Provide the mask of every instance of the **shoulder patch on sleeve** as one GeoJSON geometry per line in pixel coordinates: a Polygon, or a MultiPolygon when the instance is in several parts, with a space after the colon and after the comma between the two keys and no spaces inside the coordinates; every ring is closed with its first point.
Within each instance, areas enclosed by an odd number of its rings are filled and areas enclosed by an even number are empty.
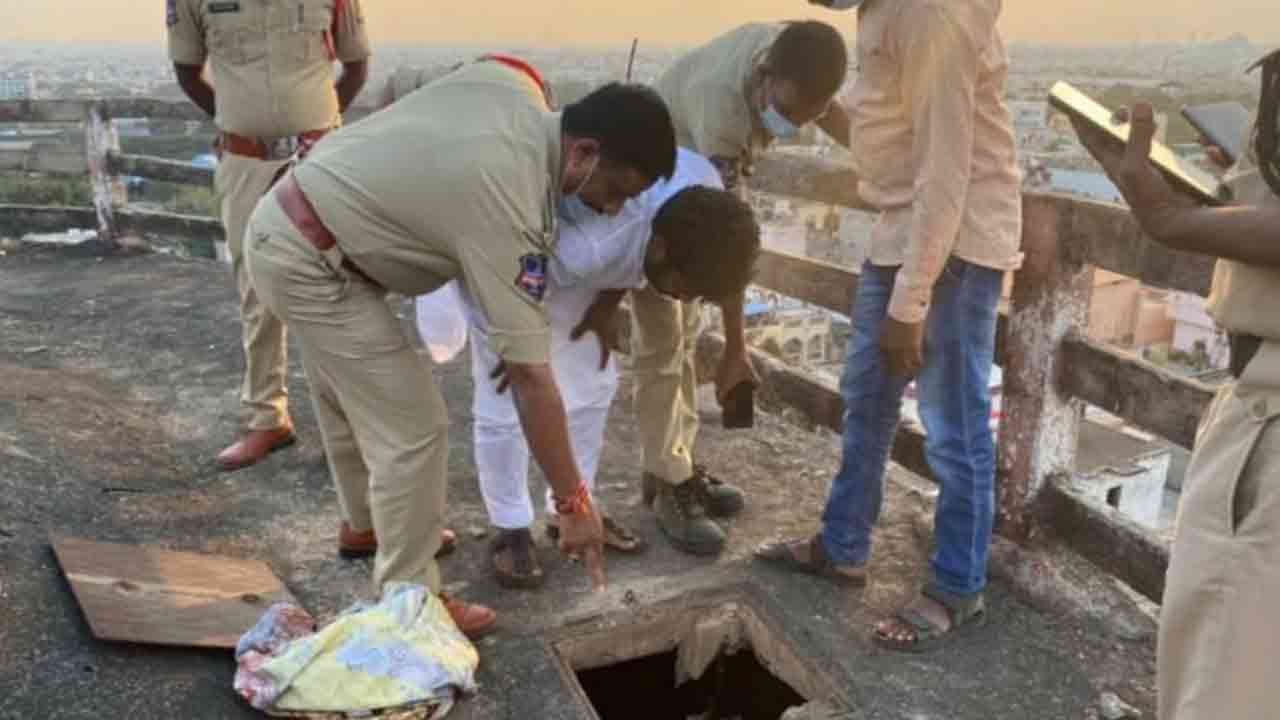
{"type": "Polygon", "coordinates": [[[174,27],[178,22],[177,0],[166,0],[166,27],[174,27]]]}
{"type": "Polygon", "coordinates": [[[520,259],[520,270],[515,280],[515,286],[538,302],[542,302],[547,288],[547,279],[549,259],[547,254],[537,253],[524,254],[520,259]]]}

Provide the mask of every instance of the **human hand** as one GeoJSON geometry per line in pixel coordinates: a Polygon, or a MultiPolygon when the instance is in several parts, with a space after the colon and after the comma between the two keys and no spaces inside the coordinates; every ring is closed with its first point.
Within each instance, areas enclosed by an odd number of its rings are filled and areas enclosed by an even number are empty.
{"type": "Polygon", "coordinates": [[[570,341],[576,341],[588,332],[594,332],[597,336],[601,351],[600,370],[604,370],[607,366],[611,351],[621,350],[621,316],[616,303],[597,301],[592,303],[585,312],[580,322],[571,330],[570,341]]]}
{"type": "Polygon", "coordinates": [[[715,380],[715,388],[717,400],[723,408],[730,392],[741,383],[746,382],[750,383],[753,388],[759,386],[760,379],[751,361],[747,350],[744,348],[738,351],[726,351],[722,357],[715,380]]]}
{"type": "Polygon", "coordinates": [[[1175,190],[1150,161],[1151,145],[1155,130],[1154,114],[1151,104],[1139,102],[1128,115],[1131,119],[1129,142],[1122,147],[1102,131],[1072,118],[1072,122],[1081,141],[1117,186],[1135,217],[1149,236],[1159,240],[1171,237],[1186,211],[1198,206],[1193,199],[1175,190]]]}
{"type": "MultiPolygon", "coordinates": [[[[579,558],[583,560],[594,590],[602,591],[607,585],[603,556],[604,531],[601,517],[583,486],[578,495],[571,503],[572,512],[559,512],[559,527],[560,531],[559,550],[572,558],[579,558]]],[[[559,509],[568,510],[568,507],[560,507],[562,503],[557,503],[559,509]]]]}
{"type": "Polygon", "coordinates": [[[914,377],[922,368],[924,360],[924,322],[906,323],[887,316],[883,323],[879,340],[880,347],[883,354],[888,374],[895,377],[914,377]]]}

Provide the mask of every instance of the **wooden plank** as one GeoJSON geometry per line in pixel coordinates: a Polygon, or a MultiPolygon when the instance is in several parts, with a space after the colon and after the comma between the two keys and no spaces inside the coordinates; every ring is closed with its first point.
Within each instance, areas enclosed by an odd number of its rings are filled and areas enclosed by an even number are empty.
{"type": "Polygon", "coordinates": [[[1172,250],[1149,239],[1142,231],[1127,209],[1119,205],[1082,199],[1064,195],[1046,194],[1029,196],[1025,202],[1053,204],[1065,219],[1064,232],[1069,252],[1076,261],[1088,263],[1125,276],[1136,278],[1148,286],[1187,292],[1203,296],[1208,295],[1215,258],[1172,250]]]}
{"type": "MultiPolygon", "coordinates": [[[[758,286],[848,317],[860,276],[849,268],[780,251],[763,249],[758,261],[754,284],[758,286]]],[[[997,362],[1002,364],[1008,342],[1008,314],[1002,310],[998,319],[996,350],[997,362]]]]}
{"type": "Polygon", "coordinates": [[[1170,544],[1161,536],[1131,520],[1117,509],[1092,501],[1071,487],[1071,476],[1061,476],[1048,483],[1043,494],[1042,506],[1045,522],[1053,533],[1101,569],[1127,583],[1136,591],[1156,603],[1162,602],[1170,554],[1170,544]]]}
{"type": "Polygon", "coordinates": [[[0,204],[0,236],[7,236],[19,238],[28,233],[62,232],[72,228],[85,229],[96,227],[97,220],[96,211],[91,207],[42,206],[18,204],[0,204]]]}
{"type": "Polygon", "coordinates": [[[108,157],[113,172],[119,175],[129,175],[147,178],[156,181],[203,186],[212,186],[214,173],[212,169],[194,166],[188,163],[150,156],[113,153],[108,157]]]}
{"type": "Polygon", "coordinates": [[[214,648],[234,648],[241,635],[253,626],[270,605],[279,601],[294,602],[290,593],[263,562],[191,553],[166,551],[151,547],[104,543],[62,536],[50,536],[52,547],[96,638],[104,640],[152,644],[214,648]]]}
{"type": "Polygon", "coordinates": [[[1136,356],[1115,350],[1087,340],[1069,339],[1062,345],[1060,384],[1062,391],[1122,418],[1135,425],[1189,449],[1193,447],[1200,418],[1213,398],[1214,389],[1204,383],[1175,375],[1136,356]]]}
{"type": "MultiPolygon", "coordinates": [[[[143,117],[159,120],[169,120],[211,122],[211,118],[195,105],[185,100],[163,100],[152,98],[129,97],[125,98],[106,98],[98,100],[70,99],[8,100],[0,102],[0,122],[19,122],[40,123],[63,122],[78,123],[83,121],[87,107],[92,103],[99,103],[111,117],[139,118],[143,117]]],[[[358,105],[349,109],[344,118],[348,123],[370,113],[372,109],[366,105],[358,105]]]]}
{"type": "Polygon", "coordinates": [[[1073,471],[1083,406],[1060,391],[1056,382],[1062,361],[1058,350],[1064,338],[1080,332],[1086,326],[1093,274],[1068,249],[1067,223],[1057,202],[1032,199],[1024,203],[1022,246],[1025,255],[1024,264],[1015,277],[1003,367],[1004,384],[997,464],[1000,479],[996,529],[1019,544],[1029,539],[1035,530],[1034,508],[1046,479],[1056,474],[1073,471]]]}
{"type": "Polygon", "coordinates": [[[868,211],[876,209],[863,202],[858,193],[858,178],[849,165],[821,158],[776,152],[763,154],[757,159],[752,173],[747,179],[748,186],[755,191],[792,196],[812,201],[868,211]]]}

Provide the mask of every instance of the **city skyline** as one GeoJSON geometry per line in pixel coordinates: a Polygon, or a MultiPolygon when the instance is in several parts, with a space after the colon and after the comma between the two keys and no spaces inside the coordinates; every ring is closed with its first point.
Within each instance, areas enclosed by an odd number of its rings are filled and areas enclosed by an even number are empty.
{"type": "MultiPolygon", "coordinates": [[[[800,0],[752,0],[704,6],[691,12],[689,2],[655,0],[642,4],[611,6],[607,14],[599,13],[599,4],[582,0],[525,0],[519,3],[438,5],[427,9],[421,0],[364,0],[372,40],[392,44],[429,43],[541,46],[616,45],[638,36],[642,44],[657,46],[683,45],[702,41],[733,25],[747,21],[811,17],[830,21],[851,37],[856,29],[855,14],[828,11],[800,0]]],[[[1217,39],[1239,32],[1262,44],[1280,39],[1280,4],[1270,0],[1221,0],[1213,5],[1193,0],[1131,0],[1125,3],[1097,0],[1060,3],[1043,0],[1006,1],[1000,26],[1010,41],[1077,45],[1217,39]]],[[[164,38],[164,9],[162,0],[106,6],[99,0],[47,0],[39,5],[8,3],[0,10],[0,41],[162,43],[164,38]]]]}

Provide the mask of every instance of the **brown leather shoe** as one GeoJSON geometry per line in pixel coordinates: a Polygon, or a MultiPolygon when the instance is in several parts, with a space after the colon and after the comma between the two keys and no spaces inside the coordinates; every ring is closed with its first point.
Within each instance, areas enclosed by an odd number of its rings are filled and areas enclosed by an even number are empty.
{"type": "Polygon", "coordinates": [[[250,430],[236,442],[221,452],[217,457],[217,463],[224,470],[236,470],[253,465],[273,452],[293,444],[296,439],[292,425],[287,425],[279,428],[268,430],[250,430]]]}
{"type": "MultiPolygon", "coordinates": [[[[343,521],[340,526],[339,539],[339,555],[344,558],[351,559],[370,557],[376,554],[378,545],[376,535],[373,529],[361,532],[354,531],[347,522],[343,521]]],[[[441,534],[441,545],[435,556],[439,558],[449,554],[456,548],[456,534],[452,530],[445,528],[441,534]]]]}
{"type": "Polygon", "coordinates": [[[473,640],[483,636],[495,629],[497,621],[497,615],[493,610],[485,606],[460,600],[442,592],[440,597],[450,615],[461,632],[468,638],[473,640]]]}

